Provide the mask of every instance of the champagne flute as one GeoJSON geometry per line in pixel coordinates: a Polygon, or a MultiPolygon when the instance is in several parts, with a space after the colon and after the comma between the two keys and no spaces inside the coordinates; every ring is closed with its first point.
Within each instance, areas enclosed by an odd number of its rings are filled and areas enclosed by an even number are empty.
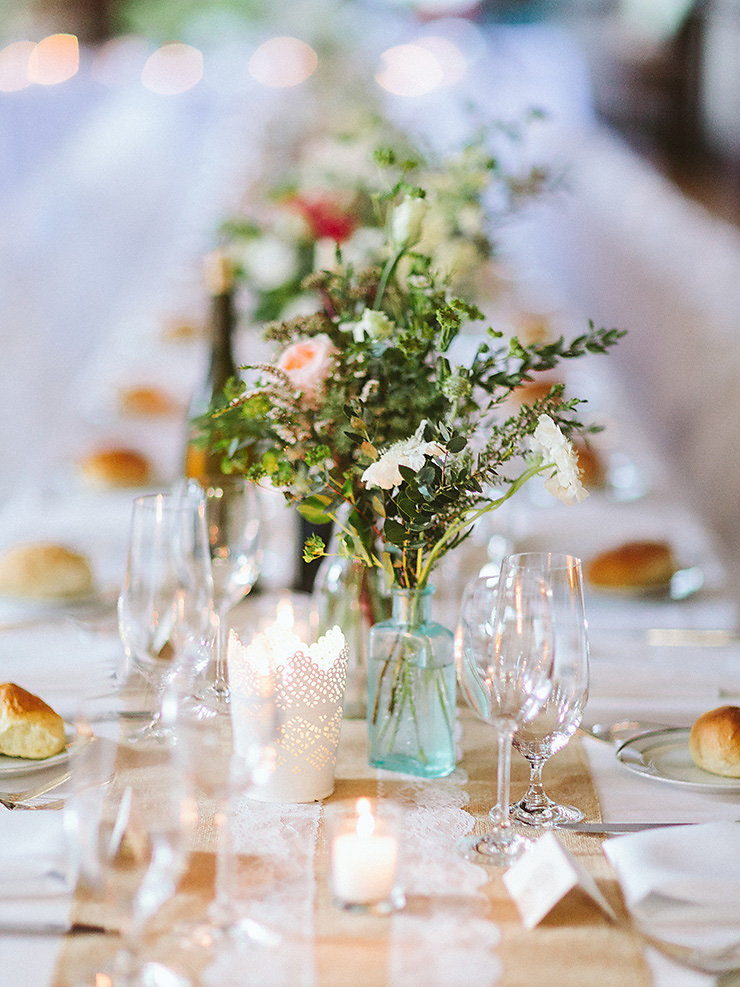
{"type": "MultiPolygon", "coordinates": [[[[227,630],[226,617],[231,608],[248,595],[258,578],[261,559],[259,539],[261,523],[258,497],[254,484],[241,475],[224,476],[208,484],[202,491],[205,504],[207,535],[212,567],[214,608],[217,622],[215,678],[199,696],[204,706],[221,713],[228,712],[230,699],[225,657],[227,630]]],[[[192,480],[188,488],[195,486],[192,480]]]]}
{"type": "Polygon", "coordinates": [[[103,922],[121,925],[121,942],[106,971],[95,971],[91,982],[104,982],[112,987],[138,987],[165,979],[172,985],[187,982],[163,964],[143,959],[141,944],[148,923],[166,901],[173,897],[186,865],[194,831],[194,803],[186,785],[186,777],[177,770],[172,745],[130,745],[131,721],[126,714],[141,700],[129,685],[114,692],[83,699],[74,720],[77,743],[72,745],[70,793],[64,805],[64,823],[79,888],[94,905],[103,922]]]}
{"type": "Polygon", "coordinates": [[[499,577],[478,577],[466,587],[456,637],[455,653],[458,678],[463,695],[475,714],[495,728],[498,741],[497,804],[491,812],[495,828],[481,836],[473,835],[459,842],[458,847],[467,859],[492,865],[509,865],[533,842],[514,831],[509,814],[509,800],[512,739],[517,729],[535,714],[546,700],[550,690],[553,663],[551,605],[547,587],[539,575],[508,557],[503,560],[499,577]]]}
{"type": "Polygon", "coordinates": [[[546,795],[542,780],[542,769],[547,759],[565,746],[579,726],[588,695],[589,677],[589,653],[587,623],[584,609],[581,561],[571,555],[548,553],[529,553],[518,557],[532,570],[538,571],[550,590],[554,644],[553,687],[547,700],[533,718],[520,726],[514,737],[514,746],[530,763],[529,787],[522,799],[511,807],[512,815],[517,822],[548,827],[564,822],[581,820],[582,812],[576,807],[559,804],[546,795]]]}
{"type": "MultiPolygon", "coordinates": [[[[184,494],[157,493],[136,498],[133,503],[125,580],[118,602],[119,633],[128,659],[160,695],[166,682],[183,662],[200,668],[207,663],[209,641],[212,636],[213,586],[205,520],[205,502],[189,490],[184,494]]],[[[160,742],[171,739],[168,731],[162,729],[159,713],[155,712],[151,721],[129,742],[160,742]]]]}

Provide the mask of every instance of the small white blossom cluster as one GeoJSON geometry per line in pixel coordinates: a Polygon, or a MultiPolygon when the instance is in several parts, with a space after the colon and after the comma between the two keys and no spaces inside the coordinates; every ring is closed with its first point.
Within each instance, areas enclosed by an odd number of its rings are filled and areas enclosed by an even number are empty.
{"type": "Polygon", "coordinates": [[[426,457],[444,456],[447,452],[439,443],[422,439],[427,422],[423,420],[413,435],[390,446],[375,463],[366,468],[362,475],[362,480],[366,486],[389,490],[401,484],[403,480],[399,467],[404,466],[418,472],[424,465],[426,457]]]}
{"type": "Polygon", "coordinates": [[[342,323],[340,327],[346,331],[351,331],[356,343],[362,343],[365,339],[378,340],[389,339],[393,332],[395,324],[384,312],[365,308],[359,321],[342,323]]]}
{"type": "Polygon", "coordinates": [[[588,494],[581,481],[577,455],[572,445],[549,415],[541,414],[530,441],[531,449],[534,454],[542,457],[543,461],[552,463],[556,471],[545,482],[545,487],[552,495],[569,504],[583,500],[588,494]]]}

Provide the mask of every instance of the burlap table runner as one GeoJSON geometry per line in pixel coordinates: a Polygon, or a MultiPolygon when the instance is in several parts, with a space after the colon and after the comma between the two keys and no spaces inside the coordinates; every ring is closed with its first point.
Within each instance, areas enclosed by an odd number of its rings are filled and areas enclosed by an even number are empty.
{"type": "MultiPolygon", "coordinates": [[[[497,950],[502,962],[501,987],[517,987],[545,982],[552,987],[648,987],[651,981],[639,938],[609,922],[593,904],[575,894],[562,903],[534,931],[526,931],[496,869],[485,870],[483,917],[500,928],[502,938],[497,950]]],[[[314,890],[313,943],[309,953],[318,987],[344,987],[357,981],[365,987],[391,987],[389,968],[392,920],[342,913],[331,904],[327,879],[327,858],[324,830],[320,824],[314,856],[314,890]]],[[[205,916],[214,888],[212,806],[203,803],[198,845],[177,896],[155,918],[147,948],[165,960],[173,944],[160,935],[180,922],[205,916]]],[[[495,800],[496,766],[495,737],[491,729],[463,713],[463,757],[458,774],[460,787],[469,798],[466,808],[474,819],[476,832],[483,832],[488,824],[488,811],[495,800]]],[[[343,728],[334,794],[328,802],[367,796],[393,797],[403,782],[387,772],[374,772],[366,765],[365,722],[348,721],[343,728]]],[[[544,777],[549,795],[579,806],[587,819],[600,820],[598,801],[580,741],[576,738],[547,764],[544,777]]],[[[94,981],[81,978],[102,965],[116,946],[116,936],[87,936],[65,938],[53,981],[54,987],[65,987],[94,981]]],[[[619,887],[600,849],[601,839],[560,833],[561,840],[595,878],[601,890],[619,915],[624,913],[619,887]]],[[[78,896],[73,917],[115,926],[116,916],[78,896]]],[[[516,754],[513,758],[512,797],[525,791],[529,765],[516,754]]],[[[122,755],[116,784],[147,784],[147,775],[129,767],[122,755]]],[[[439,902],[410,899],[404,915],[430,915],[439,902]]],[[[177,952],[177,963],[198,983],[199,958],[177,952]]],[[[263,972],[258,979],[252,979],[248,966],[238,982],[270,985],[263,972]]],[[[461,970],[459,984],[476,984],[475,969],[461,970]]],[[[259,860],[241,860],[241,866],[252,870],[258,883],[259,860]]],[[[416,984],[426,984],[424,969],[419,969],[416,984]]]]}

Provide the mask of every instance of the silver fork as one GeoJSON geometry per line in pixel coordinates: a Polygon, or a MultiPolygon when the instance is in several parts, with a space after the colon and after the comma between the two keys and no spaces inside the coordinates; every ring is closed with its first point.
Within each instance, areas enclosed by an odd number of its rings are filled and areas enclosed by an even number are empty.
{"type": "Polygon", "coordinates": [[[33,788],[18,792],[12,793],[0,793],[0,804],[8,809],[14,809],[20,804],[34,799],[53,790],[67,781],[71,776],[70,772],[65,772],[33,788]]]}

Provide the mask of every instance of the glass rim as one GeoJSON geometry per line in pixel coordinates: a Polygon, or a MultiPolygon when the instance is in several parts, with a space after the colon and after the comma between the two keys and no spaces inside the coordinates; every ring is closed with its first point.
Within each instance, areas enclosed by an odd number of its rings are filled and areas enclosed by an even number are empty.
{"type": "Polygon", "coordinates": [[[583,565],[581,557],[568,553],[562,552],[530,551],[528,552],[510,553],[503,558],[501,564],[501,569],[507,560],[512,559],[519,559],[523,560],[540,558],[551,560],[551,568],[569,569],[574,568],[582,568],[583,565]]]}

